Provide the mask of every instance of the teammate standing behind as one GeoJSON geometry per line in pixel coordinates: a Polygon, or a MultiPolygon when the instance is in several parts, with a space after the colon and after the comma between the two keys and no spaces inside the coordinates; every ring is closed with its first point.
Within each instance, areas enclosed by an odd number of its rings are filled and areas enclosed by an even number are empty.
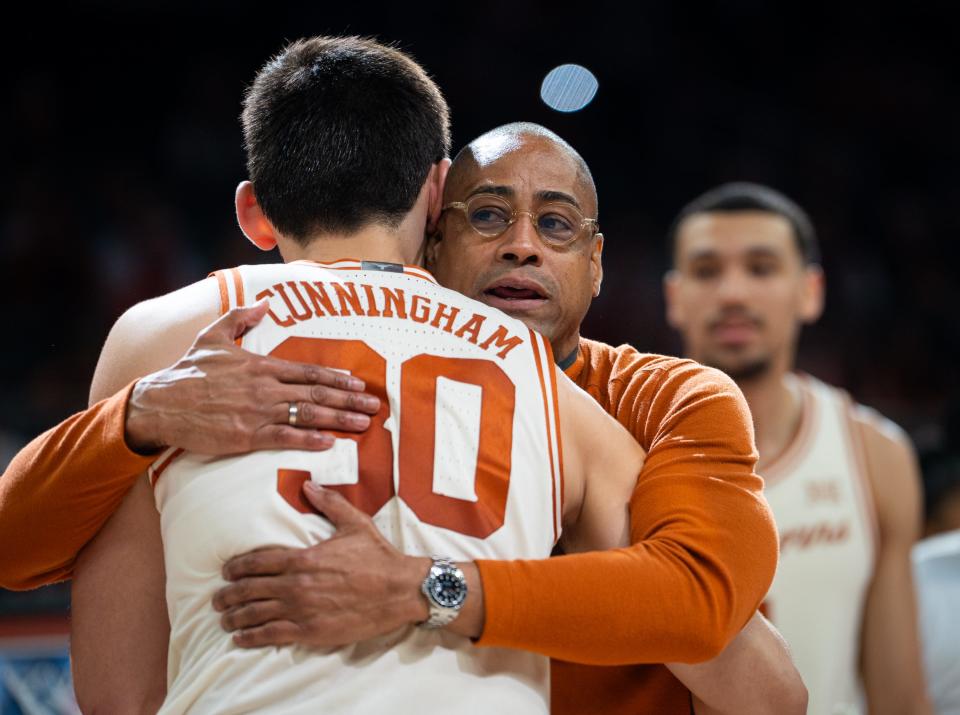
{"type": "Polygon", "coordinates": [[[823,306],[824,285],[815,233],[807,216],[795,203],[772,189],[744,182],[717,187],[691,202],[679,214],[669,235],[673,267],[665,279],[668,322],[682,334],[686,355],[725,371],[737,382],[751,407],[766,490],[780,532],[780,562],[765,611],[788,642],[808,690],[811,715],[836,715],[859,712],[860,673],[870,713],[929,713],[920,662],[909,552],[920,531],[920,483],[915,456],[908,438],[898,427],[874,411],[852,402],[846,393],[793,370],[800,326],[817,321],[823,306]]]}

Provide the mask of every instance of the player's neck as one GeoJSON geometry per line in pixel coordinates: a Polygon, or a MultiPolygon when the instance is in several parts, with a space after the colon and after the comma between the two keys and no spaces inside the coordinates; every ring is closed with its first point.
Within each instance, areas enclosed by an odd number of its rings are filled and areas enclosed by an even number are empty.
{"type": "Polygon", "coordinates": [[[796,434],[802,415],[802,402],[799,385],[795,376],[788,369],[772,369],[764,373],[738,383],[746,398],[752,414],[757,444],[760,456],[758,467],[761,472],[764,465],[776,460],[781,453],[789,446],[796,434]]]}
{"type": "Polygon", "coordinates": [[[344,259],[364,260],[391,263],[420,265],[422,261],[422,238],[418,243],[414,237],[380,226],[370,226],[350,235],[335,234],[325,234],[314,239],[305,245],[286,240],[280,247],[284,261],[309,260],[326,263],[344,259]]]}

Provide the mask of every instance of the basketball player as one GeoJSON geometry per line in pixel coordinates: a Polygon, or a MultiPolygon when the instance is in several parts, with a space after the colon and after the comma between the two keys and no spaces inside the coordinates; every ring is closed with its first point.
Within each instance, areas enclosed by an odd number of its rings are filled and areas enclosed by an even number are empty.
{"type": "Polygon", "coordinates": [[[824,284],[814,230],[806,214],[784,195],[757,184],[725,184],[698,197],[680,212],[671,234],[673,268],[665,279],[668,322],[682,334],[686,355],[727,372],[737,381],[751,406],[766,489],[780,531],[780,565],[766,603],[767,614],[786,638],[810,693],[810,712],[816,715],[858,712],[860,674],[870,713],[928,713],[919,658],[915,606],[909,554],[920,528],[920,491],[917,464],[909,440],[899,428],[875,412],[852,402],[846,393],[793,370],[800,326],[814,322],[822,311],[824,284]]]}
{"type": "MultiPolygon", "coordinates": [[[[625,609],[622,599],[600,587],[586,609],[581,598],[576,618],[570,621],[561,647],[572,656],[578,639],[587,639],[593,649],[588,661],[631,662],[671,658],[698,660],[716,653],[746,616],[768,552],[762,503],[757,501],[748,455],[753,450],[736,434],[744,416],[737,396],[720,377],[683,363],[681,371],[664,362],[655,369],[634,370],[656,375],[657,380],[645,380],[648,389],[630,404],[639,407],[641,398],[658,397],[666,412],[659,430],[653,421],[645,425],[664,465],[659,473],[667,476],[667,461],[678,471],[682,494],[657,495],[666,479],[651,479],[646,493],[654,497],[644,542],[602,560],[598,554],[569,557],[531,569],[532,562],[518,562],[512,580],[539,590],[540,603],[523,604],[532,618],[509,629],[512,637],[531,639],[532,651],[558,649],[555,611],[577,603],[555,587],[588,579],[601,584],[611,569],[637,589],[639,607],[625,609]],[[689,455],[674,450],[671,429],[701,438],[719,450],[715,461],[724,469],[704,474],[701,451],[693,439],[689,455]],[[715,422],[732,427],[730,444],[720,445],[707,427],[715,422]],[[692,505],[711,503],[713,509],[702,511],[678,510],[670,498],[690,496],[692,505]],[[694,612],[677,619],[676,597],[694,598],[694,612]],[[687,398],[682,414],[670,415],[675,389],[687,398]],[[694,516],[710,525],[689,534],[686,524],[694,516]],[[696,559],[682,557],[686,548],[695,549],[696,559]],[[749,558],[738,556],[752,545],[756,546],[749,558]]],[[[40,579],[68,573],[84,533],[109,511],[111,500],[127,488],[116,473],[139,459],[124,445],[124,434],[148,432],[154,444],[175,432],[180,445],[199,444],[206,451],[238,451],[215,423],[211,428],[198,415],[229,417],[234,405],[242,404],[246,390],[229,390],[229,382],[258,385],[245,380],[243,367],[254,367],[310,384],[326,376],[278,361],[251,362],[216,339],[228,325],[241,328],[263,316],[252,310],[233,315],[208,332],[176,367],[139,382],[41,438],[25,452],[43,457],[39,492],[57,494],[59,501],[41,509],[61,509],[67,527],[52,540],[40,530],[11,561],[22,577],[40,579]],[[106,447],[107,461],[86,453],[78,455],[82,470],[69,470],[51,448],[69,435],[106,447]],[[199,404],[183,398],[200,365],[206,374],[201,384],[219,398],[199,404]],[[47,574],[30,573],[30,549],[41,551],[47,574]],[[190,424],[193,429],[169,430],[171,415],[190,424]],[[107,472],[110,479],[91,485],[85,474],[107,472]]],[[[21,514],[37,504],[31,490],[23,487],[30,470],[16,470],[3,478],[22,499],[18,504],[21,514]]],[[[275,408],[264,410],[264,426],[286,421],[287,402],[279,401],[280,419],[275,408]]],[[[501,587],[513,566],[505,563],[498,567],[501,587]]],[[[338,395],[336,407],[349,407],[349,395],[338,395]]],[[[283,440],[295,440],[295,432],[275,431],[283,440]]],[[[577,259],[589,268],[592,251],[577,259]]],[[[255,388],[251,392],[272,397],[277,393],[255,388]]],[[[1,502],[6,512],[16,511],[8,500],[1,502]]],[[[631,353],[621,350],[626,368],[631,353]]],[[[689,693],[684,692],[684,708],[689,710],[689,693]]],[[[579,294],[589,303],[590,288],[579,294]]],[[[466,612],[453,624],[467,623],[466,612]]],[[[141,322],[131,313],[129,323],[141,322]]],[[[500,597],[501,607],[511,599],[500,597]]]]}
{"type": "MultiPolygon", "coordinates": [[[[673,438],[661,434],[665,402],[677,400],[670,388],[692,364],[581,339],[578,327],[594,295],[590,266],[599,256],[573,251],[557,252],[539,240],[530,223],[518,221],[502,232],[514,209],[536,212],[545,201],[562,199],[580,206],[596,206],[596,198],[584,160],[559,137],[537,125],[515,124],[495,129],[472,142],[456,157],[448,180],[439,240],[429,250],[431,271],[464,293],[509,312],[548,335],[568,374],[626,426],[649,452],[632,501],[633,535],[638,547],[655,551],[672,543],[689,543],[690,553],[711,554],[718,531],[703,540],[697,528],[678,527],[676,517],[698,523],[697,504],[711,503],[719,514],[735,504],[723,483],[704,503],[700,484],[675,471],[673,438]]],[[[356,624],[384,633],[423,617],[416,578],[405,578],[405,557],[373,538],[374,530],[356,528],[369,518],[354,510],[347,534],[311,548],[309,557],[294,549],[267,550],[228,561],[226,573],[235,583],[216,596],[227,628],[237,631],[237,642],[249,647],[293,642],[318,646],[352,642],[366,634],[356,624]]],[[[683,588],[664,588],[669,568],[645,582],[631,580],[621,554],[561,557],[549,563],[478,561],[487,614],[485,627],[463,618],[451,627],[485,645],[508,645],[583,663],[612,664],[651,662],[676,646],[669,643],[709,629],[709,607],[692,601],[677,609],[684,621],[670,633],[633,630],[628,620],[591,619],[582,608],[584,602],[603,609],[604,594],[578,590],[575,585],[596,582],[586,564],[604,560],[607,580],[615,574],[623,592],[635,595],[621,607],[659,619],[668,590],[682,595],[683,588]],[[546,599],[540,584],[562,597],[546,599]],[[558,581],[561,566],[567,578],[558,581]]],[[[782,679],[765,659],[746,656],[748,649],[737,655],[727,652],[698,673],[688,665],[597,667],[554,662],[551,705],[554,713],[619,712],[688,713],[691,688],[719,710],[732,713],[805,711],[805,701],[786,688],[769,688],[782,679]]],[[[724,538],[741,548],[725,557],[724,566],[751,578],[737,560],[750,559],[756,533],[729,523],[710,528],[730,530],[724,538]]],[[[708,422],[686,421],[673,434],[723,436],[723,416],[704,417],[708,422]]],[[[683,401],[694,415],[710,397],[690,384],[683,401]]],[[[737,460],[711,460],[712,469],[738,471],[737,460]]],[[[733,651],[751,637],[745,632],[729,647],[733,651]]],[[[326,501],[309,496],[319,509],[326,510],[326,501]]]]}

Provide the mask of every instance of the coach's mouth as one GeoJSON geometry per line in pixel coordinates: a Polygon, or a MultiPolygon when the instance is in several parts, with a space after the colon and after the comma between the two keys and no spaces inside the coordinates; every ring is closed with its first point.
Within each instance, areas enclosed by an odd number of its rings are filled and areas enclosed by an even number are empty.
{"type": "Polygon", "coordinates": [[[517,277],[505,277],[494,282],[483,290],[481,299],[484,303],[504,311],[509,314],[534,310],[543,306],[550,299],[547,291],[537,282],[530,279],[517,277]]]}

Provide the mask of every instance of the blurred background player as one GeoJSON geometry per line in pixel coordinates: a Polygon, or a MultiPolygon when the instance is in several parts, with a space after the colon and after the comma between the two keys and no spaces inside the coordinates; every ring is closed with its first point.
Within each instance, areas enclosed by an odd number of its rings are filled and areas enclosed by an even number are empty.
{"type": "Polygon", "coordinates": [[[823,308],[824,282],[816,237],[808,216],[792,201],[767,186],[733,182],[708,191],[681,209],[668,236],[673,265],[664,280],[668,323],[681,333],[685,355],[728,372],[742,389],[752,411],[760,457],[758,468],[780,532],[780,561],[775,581],[765,602],[767,614],[787,640],[809,692],[812,715],[836,715],[859,712],[861,679],[870,713],[929,713],[921,669],[909,553],[920,532],[920,480],[912,444],[898,427],[874,411],[852,402],[846,393],[793,370],[800,327],[817,321],[823,308]]]}

